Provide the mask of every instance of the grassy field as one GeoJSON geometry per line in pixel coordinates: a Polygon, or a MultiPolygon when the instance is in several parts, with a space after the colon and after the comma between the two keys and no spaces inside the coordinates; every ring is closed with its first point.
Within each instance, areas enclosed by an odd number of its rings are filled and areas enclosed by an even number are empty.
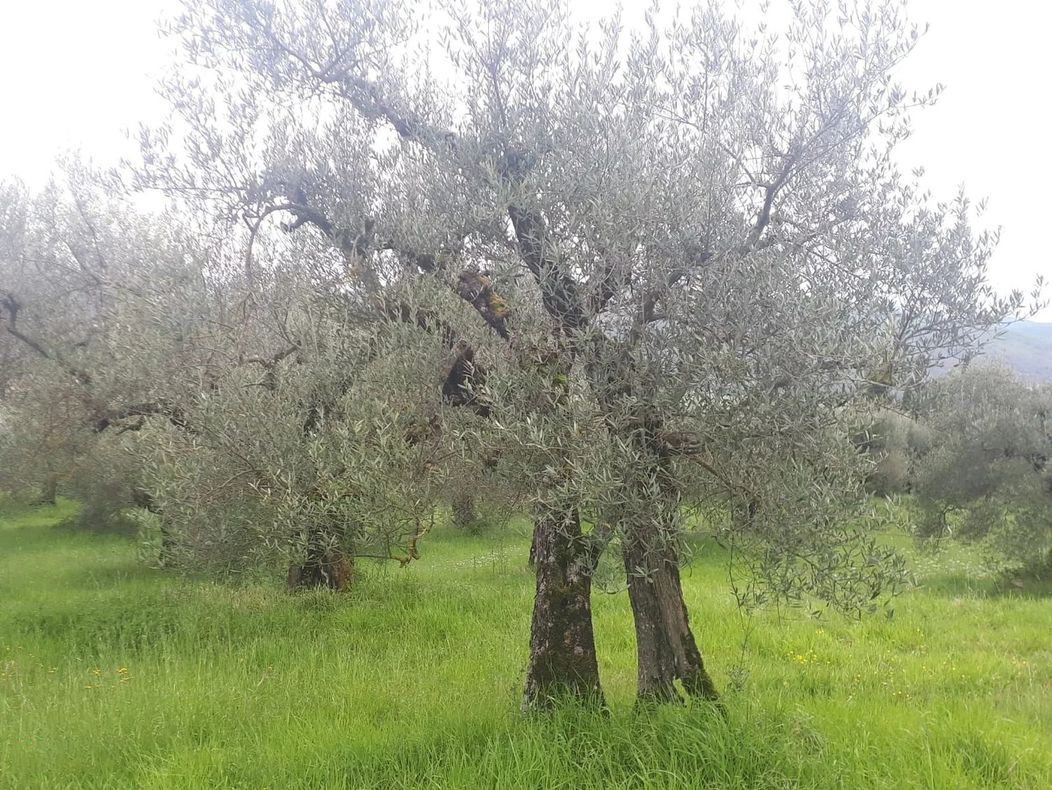
{"type": "Polygon", "coordinates": [[[119,536],[78,533],[55,525],[72,508],[68,504],[0,515],[0,787],[102,787],[601,788],[636,787],[1051,788],[1052,784],[1052,601],[1027,590],[1000,593],[965,551],[916,560],[922,586],[898,601],[895,617],[820,622],[761,613],[748,620],[737,615],[725,579],[724,558],[714,549],[701,553],[684,577],[695,629],[730,709],[725,721],[701,706],[633,713],[634,649],[626,595],[595,595],[595,617],[602,676],[612,710],[608,718],[568,709],[553,717],[524,718],[517,712],[532,591],[524,535],[474,538],[438,529],[413,567],[372,569],[351,595],[313,593],[290,597],[275,585],[222,585],[143,568],[133,542],[119,536]]]}

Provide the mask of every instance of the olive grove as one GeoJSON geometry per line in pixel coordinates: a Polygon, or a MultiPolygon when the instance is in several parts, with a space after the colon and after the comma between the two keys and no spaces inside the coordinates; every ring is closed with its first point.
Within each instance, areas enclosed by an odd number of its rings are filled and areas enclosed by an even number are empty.
{"type": "Polygon", "coordinates": [[[895,161],[915,108],[931,103],[938,92],[907,93],[893,73],[919,38],[897,2],[794,3],[788,24],[749,26],[710,3],[677,14],[654,7],[639,29],[614,16],[588,23],[559,0],[427,4],[396,0],[211,0],[190,5],[170,26],[184,56],[162,89],[173,107],[169,123],[143,132],[134,186],[167,195],[168,214],[126,216],[72,195],[4,198],[37,217],[4,251],[0,296],[8,344],[33,364],[4,391],[27,392],[46,376],[81,409],[67,434],[128,443],[157,519],[185,563],[251,564],[277,554],[289,560],[289,582],[346,587],[357,555],[413,560],[437,508],[477,480],[484,495],[531,511],[536,588],[523,705],[544,706],[562,695],[602,702],[590,604],[594,571],[604,552],[620,557],[635,624],[640,702],[718,697],[688,617],[679,581],[685,534],[699,519],[732,543],[752,572],[749,593],[861,609],[897,589],[900,566],[860,525],[870,464],[851,439],[876,389],[901,393],[919,386],[932,364],[969,355],[993,325],[1021,306],[1021,295],[998,298],[984,277],[995,237],[971,229],[975,212],[965,198],[938,204],[895,161]],[[42,244],[56,278],[42,281],[25,267],[42,244]]]}

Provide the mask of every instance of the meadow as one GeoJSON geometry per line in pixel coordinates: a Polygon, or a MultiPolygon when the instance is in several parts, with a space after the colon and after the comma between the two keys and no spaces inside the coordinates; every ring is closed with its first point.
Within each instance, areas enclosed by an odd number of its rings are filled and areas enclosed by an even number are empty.
{"type": "Polygon", "coordinates": [[[594,595],[596,632],[609,716],[573,708],[526,718],[518,711],[534,580],[526,565],[528,539],[522,526],[481,538],[438,527],[422,546],[422,559],[406,568],[367,566],[354,592],[287,594],[276,581],[219,583],[144,567],[131,537],[73,530],[60,524],[75,508],[64,501],[54,508],[11,509],[0,515],[0,787],[213,788],[660,788],[1052,788],[1052,600],[1045,589],[1001,584],[962,547],[931,556],[914,552],[904,535],[894,537],[909,553],[920,584],[896,601],[894,616],[810,619],[797,612],[738,613],[727,582],[725,554],[705,543],[684,574],[687,601],[706,660],[725,696],[726,718],[701,705],[634,711],[634,643],[626,594],[594,595]]]}

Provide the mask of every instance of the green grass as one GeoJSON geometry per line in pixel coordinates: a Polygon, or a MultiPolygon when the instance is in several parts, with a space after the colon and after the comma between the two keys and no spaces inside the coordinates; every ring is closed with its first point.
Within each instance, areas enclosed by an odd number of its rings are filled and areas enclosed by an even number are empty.
{"type": "Polygon", "coordinates": [[[1052,600],[1024,591],[998,595],[992,581],[975,575],[965,553],[917,558],[923,585],[898,601],[894,619],[812,621],[766,613],[740,618],[725,582],[724,558],[714,547],[700,553],[684,576],[695,630],[726,699],[729,715],[724,721],[703,706],[633,713],[634,647],[626,596],[596,594],[595,617],[602,676],[611,707],[609,718],[570,708],[554,716],[525,718],[518,713],[532,591],[523,534],[474,539],[440,528],[423,547],[423,560],[406,569],[371,567],[354,593],[286,595],[277,585],[221,585],[143,568],[129,539],[53,526],[73,509],[68,505],[0,514],[0,787],[159,787],[598,788],[635,787],[1052,788],[1052,600]]]}

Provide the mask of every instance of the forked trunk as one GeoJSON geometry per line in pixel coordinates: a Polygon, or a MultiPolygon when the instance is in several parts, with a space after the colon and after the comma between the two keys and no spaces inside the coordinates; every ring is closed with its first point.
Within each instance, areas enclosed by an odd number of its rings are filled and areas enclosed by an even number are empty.
{"type": "Polygon", "coordinates": [[[577,699],[603,707],[604,701],[600,683],[593,631],[590,598],[592,575],[591,563],[582,551],[581,528],[577,512],[547,510],[538,516],[535,527],[536,590],[531,629],[530,655],[523,698],[523,710],[551,707],[559,699],[577,699]]]}

